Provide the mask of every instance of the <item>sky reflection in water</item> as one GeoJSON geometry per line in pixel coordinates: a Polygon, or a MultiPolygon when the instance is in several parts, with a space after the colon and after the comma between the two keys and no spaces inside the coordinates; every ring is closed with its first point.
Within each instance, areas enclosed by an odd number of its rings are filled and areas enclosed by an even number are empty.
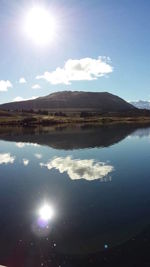
{"type": "Polygon", "coordinates": [[[127,239],[131,238],[144,229],[150,222],[150,196],[149,192],[150,184],[150,180],[148,176],[150,169],[148,162],[150,155],[150,129],[146,128],[132,133],[130,128],[121,126],[117,128],[115,126],[110,128],[66,129],[60,131],[46,132],[39,134],[27,134],[25,133],[12,136],[8,131],[1,139],[0,144],[0,234],[0,262],[7,264],[12,256],[10,252],[16,249],[20,251],[20,243],[23,243],[27,250],[26,256],[28,260],[30,256],[29,249],[37,258],[38,252],[37,245],[40,240],[46,253],[45,258],[48,260],[54,248],[56,254],[71,255],[94,253],[126,241],[127,239]],[[86,141],[80,142],[84,135],[86,136],[86,141]],[[6,228],[3,227],[3,222],[7,222],[6,228]],[[69,141],[65,143],[64,135],[69,141]],[[47,207],[39,213],[43,206],[47,207]],[[11,242],[6,241],[11,237],[11,242]],[[35,145],[32,139],[35,138],[35,145]],[[49,246],[50,250],[46,251],[49,246]]]}

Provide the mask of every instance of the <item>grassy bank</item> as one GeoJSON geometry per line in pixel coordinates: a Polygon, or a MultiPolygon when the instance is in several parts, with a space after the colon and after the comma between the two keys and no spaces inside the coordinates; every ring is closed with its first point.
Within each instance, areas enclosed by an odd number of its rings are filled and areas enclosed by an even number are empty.
{"type": "Polygon", "coordinates": [[[0,111],[0,125],[3,126],[32,126],[41,125],[46,126],[63,124],[90,123],[96,123],[100,124],[115,123],[136,123],[134,122],[143,123],[150,123],[150,116],[136,115],[137,116],[121,115],[123,114],[117,115],[108,114],[103,115],[87,114],[89,113],[83,114],[76,113],[72,114],[58,114],[60,113],[54,114],[48,114],[48,115],[32,113],[28,112],[12,112],[0,111]]]}

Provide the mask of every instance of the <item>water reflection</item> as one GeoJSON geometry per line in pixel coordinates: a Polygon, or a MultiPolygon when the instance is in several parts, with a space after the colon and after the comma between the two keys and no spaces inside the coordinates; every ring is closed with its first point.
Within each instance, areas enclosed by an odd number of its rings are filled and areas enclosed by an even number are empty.
{"type": "Polygon", "coordinates": [[[23,148],[26,146],[33,146],[37,147],[39,145],[44,145],[49,146],[56,149],[63,149],[68,150],[75,149],[79,149],[99,147],[106,147],[114,144],[119,142],[129,135],[133,134],[136,130],[140,128],[136,134],[141,135],[147,134],[148,129],[148,125],[130,124],[115,124],[117,125],[87,126],[80,126],[72,127],[74,126],[64,127],[59,127],[25,128],[16,128],[6,127],[0,128],[0,139],[10,141],[15,141],[18,148],[23,148]],[[143,127],[147,127],[147,131],[145,128],[143,127]]]}
{"type": "MultiPolygon", "coordinates": [[[[42,167],[46,167],[50,170],[54,168],[58,170],[61,173],[67,172],[68,176],[73,180],[84,179],[90,181],[103,178],[109,174],[114,170],[114,167],[103,162],[96,162],[92,159],[88,160],[84,159],[85,160],[73,159],[70,157],[72,156],[68,156],[64,158],[62,157],[56,157],[44,164],[45,163],[40,163],[41,168],[42,167]]],[[[111,177],[109,177],[108,180],[111,180],[111,177]]],[[[105,180],[102,181],[106,181],[106,178],[105,180]]]]}
{"type": "Polygon", "coordinates": [[[149,137],[150,139],[150,132],[148,127],[147,129],[145,128],[143,129],[137,129],[132,135],[132,137],[136,136],[140,138],[145,137],[149,137]]]}
{"type": "Polygon", "coordinates": [[[55,211],[53,206],[46,202],[44,202],[38,210],[37,213],[37,217],[35,221],[32,225],[32,230],[34,234],[38,237],[47,237],[49,235],[52,228],[52,221],[55,216],[55,211]]]}
{"type": "MultiPolygon", "coordinates": [[[[114,125],[99,127],[84,127],[53,129],[16,129],[0,129],[0,138],[4,141],[0,141],[0,263],[7,266],[16,267],[25,266],[29,267],[51,266],[75,267],[116,266],[119,254],[121,260],[125,250],[130,250],[130,257],[125,257],[129,260],[135,247],[135,254],[137,258],[142,248],[150,247],[150,238],[147,232],[144,237],[145,241],[141,244],[143,236],[142,231],[150,222],[150,196],[149,192],[150,184],[149,174],[150,170],[149,160],[150,156],[149,143],[149,135],[150,129],[140,129],[135,133],[146,138],[124,138],[129,135],[133,135],[138,126],[132,125],[114,125]],[[54,217],[47,221],[49,217],[47,208],[43,211],[42,207],[45,200],[47,204],[54,206],[54,217]],[[137,246],[133,244],[138,237],[141,232],[138,254],[137,246]],[[110,178],[113,174],[112,183],[99,183],[110,178]],[[94,262],[97,256],[98,264],[94,262]]],[[[136,266],[129,261],[128,266],[136,266]]]]}
{"type": "Polygon", "coordinates": [[[35,153],[34,155],[37,159],[41,159],[42,158],[42,154],[38,153],[35,153]]]}
{"type": "Polygon", "coordinates": [[[26,146],[32,146],[36,147],[39,145],[35,143],[32,143],[28,142],[30,143],[17,142],[16,145],[18,148],[24,148],[26,146]]]}
{"type": "Polygon", "coordinates": [[[15,160],[15,156],[13,156],[9,153],[0,153],[0,164],[13,164],[15,160]]]}
{"type": "Polygon", "coordinates": [[[23,159],[23,163],[25,167],[26,166],[29,164],[29,160],[27,159],[23,159]]]}
{"type": "Polygon", "coordinates": [[[46,221],[48,221],[52,219],[54,215],[54,209],[49,204],[45,203],[44,202],[44,206],[43,204],[42,206],[39,210],[39,215],[41,220],[46,221]]]}

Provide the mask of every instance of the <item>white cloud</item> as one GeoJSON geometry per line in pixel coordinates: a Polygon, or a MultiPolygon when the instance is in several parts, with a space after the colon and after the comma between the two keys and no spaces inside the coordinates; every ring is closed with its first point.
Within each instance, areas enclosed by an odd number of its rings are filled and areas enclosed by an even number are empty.
{"type": "Polygon", "coordinates": [[[41,159],[42,157],[42,155],[38,153],[34,154],[34,155],[37,159],[41,159]]]}
{"type": "Polygon", "coordinates": [[[22,84],[27,83],[26,79],[23,77],[22,76],[19,80],[19,83],[22,84]]]}
{"type": "Polygon", "coordinates": [[[50,170],[53,168],[57,169],[61,173],[67,172],[68,176],[73,180],[84,179],[91,181],[97,179],[102,179],[114,170],[114,167],[110,165],[106,165],[105,163],[101,162],[96,162],[92,159],[88,160],[82,160],[76,159],[78,160],[73,159],[69,156],[65,157],[57,157],[52,159],[52,160],[45,164],[44,163],[40,163],[41,168],[42,167],[46,167],[50,170]]]}
{"type": "Polygon", "coordinates": [[[0,80],[0,91],[8,91],[8,88],[12,88],[13,87],[10,81],[9,80],[5,81],[4,80],[0,80]]]}
{"type": "Polygon", "coordinates": [[[27,159],[23,159],[23,163],[25,167],[26,166],[29,164],[29,160],[27,159]]]}
{"type": "Polygon", "coordinates": [[[42,87],[38,84],[34,84],[32,87],[32,89],[40,89],[42,87]]]}
{"type": "Polygon", "coordinates": [[[0,164],[6,164],[10,163],[13,164],[15,160],[15,158],[13,155],[12,157],[10,153],[0,153],[0,164]]]}
{"type": "Polygon", "coordinates": [[[33,96],[30,98],[24,98],[22,97],[18,96],[14,98],[13,101],[14,102],[24,101],[28,100],[32,100],[37,98],[37,96],[33,96]]]}
{"type": "Polygon", "coordinates": [[[65,62],[65,64],[63,68],[58,67],[55,71],[49,72],[47,71],[42,75],[37,76],[36,79],[44,79],[52,84],[71,84],[72,81],[93,80],[95,80],[112,72],[113,68],[110,64],[110,59],[107,57],[98,57],[98,59],[88,58],[84,58],[77,60],[69,59],[69,60],[65,62]]]}

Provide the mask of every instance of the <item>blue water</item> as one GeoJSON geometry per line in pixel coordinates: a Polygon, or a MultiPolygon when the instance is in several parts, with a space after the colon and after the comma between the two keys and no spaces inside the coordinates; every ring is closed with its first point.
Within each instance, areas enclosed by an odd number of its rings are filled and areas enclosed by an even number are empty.
{"type": "MultiPolygon", "coordinates": [[[[100,127],[49,129],[44,130],[34,129],[23,130],[17,129],[3,129],[0,133],[0,263],[9,266],[52,266],[80,266],[79,264],[69,265],[68,258],[84,257],[108,250],[114,249],[139,235],[150,223],[150,128],[137,126],[111,126],[100,127]],[[52,216],[41,223],[40,210],[45,204],[52,208],[52,216]],[[65,261],[59,258],[65,256],[65,261]]],[[[97,266],[93,264],[88,266],[97,266]]]]}

